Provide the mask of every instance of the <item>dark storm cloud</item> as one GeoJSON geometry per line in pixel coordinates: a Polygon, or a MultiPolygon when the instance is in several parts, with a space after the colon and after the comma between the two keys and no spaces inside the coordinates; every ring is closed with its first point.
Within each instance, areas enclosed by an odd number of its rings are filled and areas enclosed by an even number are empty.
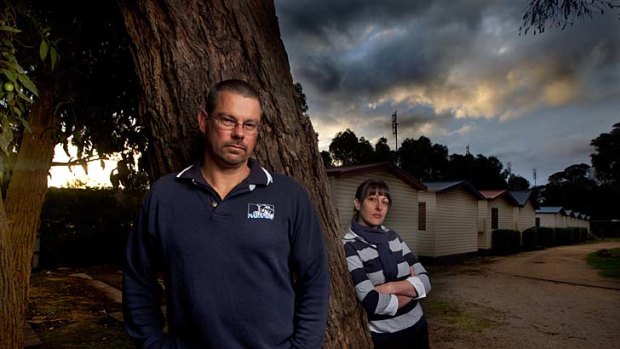
{"type": "Polygon", "coordinates": [[[620,22],[615,15],[585,17],[563,31],[551,27],[542,35],[519,36],[521,17],[528,2],[506,0],[402,1],[293,1],[277,0],[276,6],[283,38],[290,60],[294,80],[301,83],[308,98],[309,112],[323,150],[336,132],[349,128],[369,140],[387,137],[393,142],[390,116],[397,109],[400,123],[398,140],[423,135],[460,152],[468,146],[485,155],[501,154],[517,168],[537,167],[541,173],[562,170],[572,158],[584,158],[576,162],[589,162],[583,145],[616,122],[620,103],[620,22]],[[558,141],[557,148],[545,147],[546,138],[558,141]]]}
{"type": "Polygon", "coordinates": [[[322,6],[316,2],[312,2],[313,6],[296,2],[279,2],[278,10],[285,39],[292,60],[302,63],[293,65],[295,77],[321,90],[340,91],[345,95],[357,95],[361,93],[370,97],[383,93],[386,89],[401,85],[428,84],[441,79],[448,70],[444,68],[465,51],[472,35],[469,31],[475,28],[480,15],[455,1],[453,10],[462,11],[465,7],[475,20],[468,20],[466,15],[440,25],[430,13],[452,13],[430,2],[373,1],[367,2],[352,2],[335,1],[326,3],[322,6]]]}
{"type": "Polygon", "coordinates": [[[312,82],[315,87],[326,93],[330,93],[340,89],[341,79],[341,73],[339,68],[331,57],[312,57],[305,61],[305,64],[298,69],[299,75],[305,79],[312,82]]]}
{"type": "Polygon", "coordinates": [[[426,105],[416,105],[407,108],[403,108],[398,111],[398,123],[401,130],[406,129],[414,130],[421,126],[431,123],[440,124],[454,118],[454,114],[448,110],[440,113],[436,113],[433,108],[426,105]]]}
{"type": "Polygon", "coordinates": [[[599,20],[569,35],[559,31],[545,33],[536,37],[518,37],[518,30],[522,4],[480,1],[422,2],[401,1],[374,2],[280,2],[278,7],[283,33],[291,58],[294,76],[306,86],[311,85],[318,92],[323,91],[341,99],[372,99],[387,93],[398,87],[409,88],[418,86],[435,95],[456,92],[460,98],[470,99],[473,92],[467,84],[473,76],[482,84],[496,85],[506,90],[494,91],[486,106],[474,108],[471,112],[501,115],[511,107],[510,103],[532,104],[532,98],[543,98],[547,95],[558,95],[548,103],[562,103],[573,98],[586,83],[578,76],[583,72],[603,68],[590,66],[596,64],[614,68],[618,58],[618,35],[611,35],[618,26],[609,20],[599,20]],[[509,74],[525,80],[529,87],[525,90],[517,86],[506,86],[506,78],[509,74]],[[464,81],[447,81],[459,69],[464,71],[464,81]],[[496,54],[503,46],[508,50],[504,55],[496,54]],[[564,91],[557,90],[561,84],[567,84],[564,91]]]}
{"type": "Polygon", "coordinates": [[[432,1],[411,1],[389,0],[378,1],[374,0],[355,1],[351,0],[318,1],[308,0],[291,1],[287,0],[277,0],[276,5],[282,31],[293,37],[315,37],[324,42],[330,42],[330,36],[337,33],[341,35],[350,33],[355,36],[354,30],[370,23],[380,25],[409,18],[414,15],[422,13],[432,5],[432,1]]]}
{"type": "Polygon", "coordinates": [[[338,1],[286,2],[278,2],[278,11],[283,34],[292,61],[295,78],[322,90],[341,90],[344,96],[362,93],[371,97],[399,85],[430,84],[440,80],[448,72],[447,68],[468,51],[469,44],[480,24],[481,12],[475,5],[485,2],[452,1],[447,8],[437,5],[444,3],[428,1],[376,1],[358,2],[338,1]]]}

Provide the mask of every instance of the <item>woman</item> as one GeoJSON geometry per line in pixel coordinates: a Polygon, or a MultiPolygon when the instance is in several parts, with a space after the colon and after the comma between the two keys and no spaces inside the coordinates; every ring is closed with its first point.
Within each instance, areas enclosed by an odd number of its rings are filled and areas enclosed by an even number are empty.
{"type": "Polygon", "coordinates": [[[428,330],[426,321],[418,299],[424,298],[431,289],[430,280],[427,272],[397,233],[382,225],[392,201],[388,186],[382,180],[366,180],[357,187],[354,202],[355,213],[348,231],[343,239],[348,268],[351,274],[357,296],[368,314],[369,326],[375,348],[428,348],[428,330]]]}

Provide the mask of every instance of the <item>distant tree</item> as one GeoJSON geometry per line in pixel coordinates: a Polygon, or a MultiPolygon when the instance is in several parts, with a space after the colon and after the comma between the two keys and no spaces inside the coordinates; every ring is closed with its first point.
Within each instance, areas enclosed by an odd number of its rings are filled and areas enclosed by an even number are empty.
{"type": "Polygon", "coordinates": [[[507,188],[506,178],[506,174],[502,172],[503,166],[502,162],[497,157],[493,156],[488,157],[488,158],[481,154],[476,157],[475,166],[474,183],[481,189],[503,189],[507,188]]]}
{"type": "Polygon", "coordinates": [[[595,13],[604,14],[606,10],[612,11],[616,9],[620,8],[620,1],[616,0],[531,0],[526,9],[522,17],[522,24],[519,29],[519,33],[527,35],[531,28],[534,34],[543,33],[547,27],[551,27],[556,26],[562,30],[568,26],[572,26],[577,18],[585,16],[591,17],[595,13]]]}
{"type": "Polygon", "coordinates": [[[387,142],[387,138],[383,137],[382,137],[376,142],[375,147],[375,157],[377,161],[394,161],[395,159],[395,152],[391,151],[390,147],[387,142]]]}
{"type": "Polygon", "coordinates": [[[530,188],[530,182],[526,179],[523,177],[517,175],[511,174],[508,177],[507,189],[510,190],[526,190],[530,188]]]}
{"type": "Polygon", "coordinates": [[[348,166],[357,163],[357,148],[359,141],[354,132],[347,128],[345,131],[338,132],[332,140],[329,147],[329,151],[332,155],[332,159],[339,165],[344,166],[348,166]]]}
{"type": "Polygon", "coordinates": [[[387,142],[387,138],[383,137],[381,137],[375,144],[375,152],[378,154],[384,155],[388,155],[391,149],[387,142]]]}
{"type": "Polygon", "coordinates": [[[333,167],[333,159],[332,161],[331,155],[329,151],[322,151],[321,150],[320,155],[323,161],[324,166],[327,168],[333,167]]]}
{"type": "Polygon", "coordinates": [[[507,185],[506,180],[507,172],[503,171],[503,165],[499,159],[493,156],[487,158],[483,155],[479,154],[475,157],[470,154],[462,155],[454,154],[450,156],[448,172],[446,179],[457,180],[466,180],[473,184],[477,189],[506,189],[507,185]]]}
{"type": "Polygon", "coordinates": [[[358,138],[353,131],[347,129],[344,131],[338,132],[330,144],[329,149],[334,165],[345,166],[349,166],[363,164],[372,162],[376,160],[373,147],[364,137],[358,138]]]}
{"type": "Polygon", "coordinates": [[[377,159],[374,148],[368,140],[364,137],[360,137],[357,147],[358,157],[358,164],[365,164],[375,162],[377,159]]]}
{"type": "Polygon", "coordinates": [[[595,147],[595,153],[591,154],[591,161],[592,165],[595,170],[595,175],[598,180],[605,184],[611,184],[620,182],[620,123],[616,123],[610,133],[601,133],[598,137],[591,141],[590,145],[595,147]]]}
{"type": "Polygon", "coordinates": [[[591,198],[591,209],[588,213],[593,217],[599,219],[620,219],[620,180],[611,184],[602,184],[595,189],[591,198]]]}
{"type": "Polygon", "coordinates": [[[595,186],[596,184],[593,180],[591,174],[591,168],[589,165],[581,163],[583,164],[577,164],[571,165],[566,168],[561,172],[557,172],[549,176],[548,180],[548,184],[554,185],[575,184],[583,184],[589,186],[595,186]]]}
{"type": "Polygon", "coordinates": [[[432,144],[429,138],[422,136],[417,139],[409,138],[405,139],[398,150],[398,157],[400,161],[400,166],[406,171],[418,179],[427,181],[444,179],[445,175],[449,163],[448,158],[448,148],[439,144],[432,144]]]}
{"type": "Polygon", "coordinates": [[[449,161],[448,148],[443,145],[435,143],[432,147],[431,158],[431,169],[429,174],[432,179],[436,180],[440,180],[445,179],[446,173],[449,166],[449,161]]]}
{"type": "Polygon", "coordinates": [[[474,176],[474,166],[475,158],[472,154],[468,153],[464,155],[458,154],[454,154],[450,155],[449,159],[449,163],[448,172],[446,178],[452,180],[466,180],[473,184],[472,179],[474,176]]]}
{"type": "Polygon", "coordinates": [[[549,176],[547,185],[541,192],[541,199],[544,206],[561,206],[565,208],[588,213],[594,212],[593,206],[595,201],[594,194],[597,190],[598,186],[591,175],[591,167],[586,164],[574,164],[564,169],[563,171],[557,172],[549,176]]]}

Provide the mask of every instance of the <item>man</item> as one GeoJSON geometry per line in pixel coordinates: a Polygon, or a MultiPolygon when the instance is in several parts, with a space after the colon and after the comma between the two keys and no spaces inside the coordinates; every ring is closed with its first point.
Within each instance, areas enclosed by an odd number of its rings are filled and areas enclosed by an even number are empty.
{"type": "Polygon", "coordinates": [[[155,182],[145,199],[135,227],[128,240],[123,285],[124,309],[127,332],[141,348],[321,348],[327,315],[328,275],[325,248],[317,216],[305,190],[288,177],[270,173],[251,158],[260,127],[262,110],[258,93],[244,81],[228,80],[219,83],[208,94],[205,110],[201,109],[197,116],[199,129],[204,138],[204,156],[200,165],[189,167],[179,173],[166,176],[155,182]],[[163,334],[164,320],[160,308],[161,288],[157,280],[159,270],[164,272],[169,333],[163,334]]]}

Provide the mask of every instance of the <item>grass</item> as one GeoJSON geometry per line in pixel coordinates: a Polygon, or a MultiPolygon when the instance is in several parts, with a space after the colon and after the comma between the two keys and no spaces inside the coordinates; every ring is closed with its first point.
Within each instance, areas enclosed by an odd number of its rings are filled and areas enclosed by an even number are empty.
{"type": "Polygon", "coordinates": [[[587,263],[594,268],[599,269],[599,273],[601,276],[615,278],[620,278],[620,248],[615,248],[607,250],[607,249],[600,250],[596,252],[590,253],[586,258],[587,263]]]}
{"type": "Polygon", "coordinates": [[[478,305],[470,307],[465,311],[455,302],[442,299],[429,299],[423,303],[424,311],[427,317],[439,320],[458,327],[463,330],[467,331],[480,332],[489,327],[493,324],[491,318],[496,317],[497,313],[494,309],[478,305]]]}
{"type": "Polygon", "coordinates": [[[620,238],[595,238],[593,239],[591,238],[587,240],[583,243],[589,244],[593,244],[603,242],[620,242],[620,238]]]}

